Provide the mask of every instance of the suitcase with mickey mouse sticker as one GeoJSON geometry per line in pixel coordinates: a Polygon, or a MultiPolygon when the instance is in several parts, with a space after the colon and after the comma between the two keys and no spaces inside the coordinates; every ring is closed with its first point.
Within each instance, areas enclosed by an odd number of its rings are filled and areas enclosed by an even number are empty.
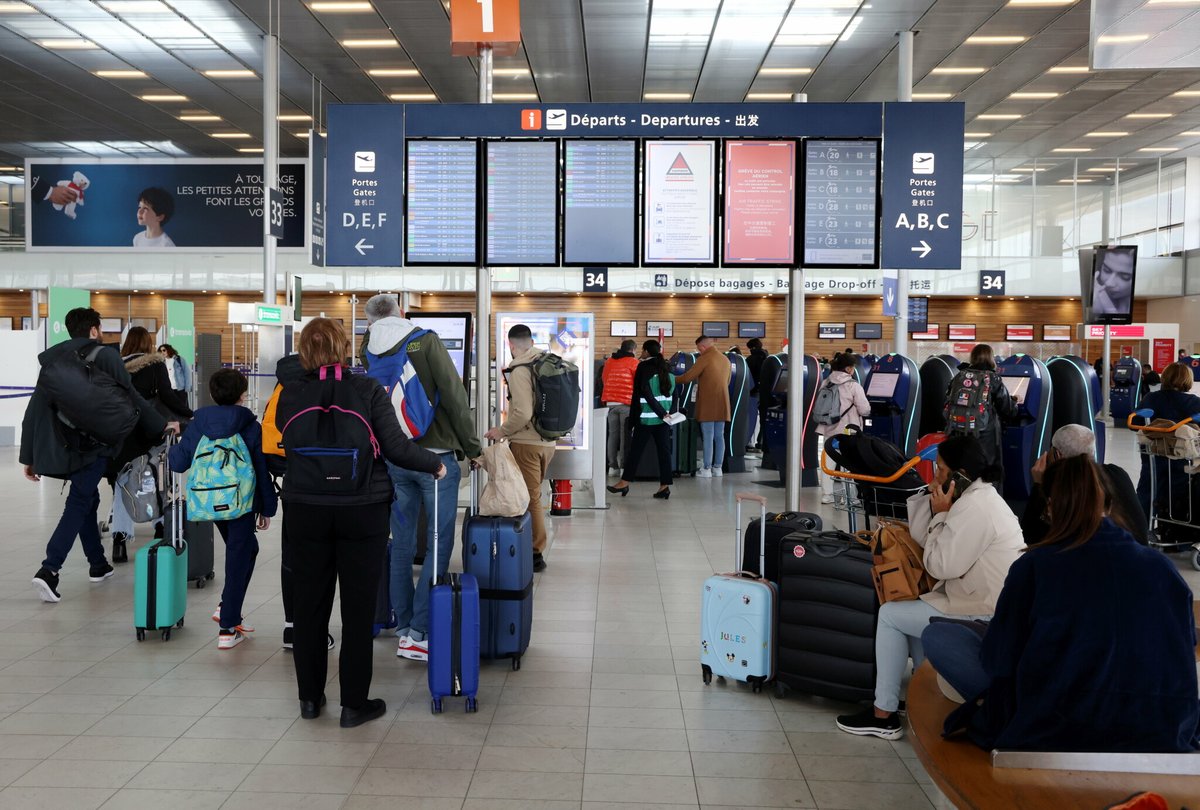
{"type": "Polygon", "coordinates": [[[734,572],[710,576],[703,585],[701,623],[701,660],[704,683],[710,683],[714,674],[720,679],[727,678],[748,683],[755,693],[774,677],[774,634],[777,597],[776,584],[743,570],[743,554],[741,505],[743,500],[757,501],[761,507],[760,530],[760,557],[758,570],[763,570],[765,551],[766,499],[757,495],[740,493],[735,496],[736,503],[735,530],[737,535],[734,572]]]}

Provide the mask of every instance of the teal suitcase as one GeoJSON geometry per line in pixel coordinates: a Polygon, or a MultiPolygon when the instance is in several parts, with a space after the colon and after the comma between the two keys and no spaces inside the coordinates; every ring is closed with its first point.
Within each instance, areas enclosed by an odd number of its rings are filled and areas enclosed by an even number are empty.
{"type": "MultiPolygon", "coordinates": [[[[188,571],[188,549],[183,537],[182,509],[170,507],[166,522],[166,538],[140,549],[135,556],[134,605],[134,625],[138,641],[144,641],[147,631],[160,632],[163,642],[170,639],[172,628],[183,627],[187,601],[188,571]]],[[[173,506],[180,505],[181,488],[180,475],[167,473],[165,462],[163,472],[170,475],[168,498],[173,506]]]]}

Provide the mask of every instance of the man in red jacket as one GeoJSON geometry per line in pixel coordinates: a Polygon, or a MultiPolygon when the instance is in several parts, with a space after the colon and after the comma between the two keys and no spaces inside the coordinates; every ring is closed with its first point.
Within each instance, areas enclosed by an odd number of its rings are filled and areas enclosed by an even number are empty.
{"type": "Polygon", "coordinates": [[[601,375],[603,401],[608,408],[607,435],[607,465],[619,474],[623,466],[628,437],[626,425],[633,395],[633,381],[638,362],[634,352],[637,345],[634,340],[627,339],[623,341],[619,349],[604,364],[601,375]]]}

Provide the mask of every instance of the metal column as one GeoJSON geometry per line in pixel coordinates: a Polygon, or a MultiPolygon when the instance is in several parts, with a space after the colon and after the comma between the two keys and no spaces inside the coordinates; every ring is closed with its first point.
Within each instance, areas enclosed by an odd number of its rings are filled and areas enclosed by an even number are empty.
{"type": "MultiPolygon", "coordinates": [[[[476,376],[475,399],[477,432],[480,437],[493,426],[491,402],[492,387],[490,357],[491,295],[490,270],[487,265],[485,246],[480,245],[475,284],[476,300],[476,329],[475,334],[476,376]]],[[[479,62],[479,103],[492,103],[493,67],[493,54],[491,45],[484,45],[480,47],[479,62]]]]}
{"type": "MultiPolygon", "coordinates": [[[[897,296],[895,326],[893,349],[897,354],[906,355],[908,350],[908,302],[910,282],[910,273],[908,269],[897,268],[897,296]]],[[[915,31],[902,31],[898,33],[899,39],[897,100],[903,102],[912,102],[913,51],[915,31]]]]}
{"type": "MultiPolygon", "coordinates": [[[[788,350],[789,354],[788,401],[788,439],[785,463],[786,477],[785,507],[787,511],[800,512],[800,493],[802,488],[804,431],[804,365],[805,303],[804,270],[802,264],[802,256],[798,256],[794,265],[789,271],[788,314],[788,350]]],[[[801,103],[807,102],[807,93],[793,94],[792,102],[801,103]]]]}
{"type": "Polygon", "coordinates": [[[278,186],[279,139],[278,134],[278,79],[279,53],[278,44],[279,16],[279,0],[273,3],[268,3],[268,31],[263,40],[263,167],[262,181],[263,237],[263,303],[273,305],[277,303],[276,258],[276,241],[269,233],[270,209],[268,201],[269,190],[278,186]]]}

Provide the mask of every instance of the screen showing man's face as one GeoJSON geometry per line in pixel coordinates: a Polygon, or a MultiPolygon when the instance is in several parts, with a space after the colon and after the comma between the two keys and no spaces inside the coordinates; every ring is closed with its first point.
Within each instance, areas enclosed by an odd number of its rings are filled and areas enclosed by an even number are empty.
{"type": "Polygon", "coordinates": [[[1098,314],[1124,314],[1130,312],[1134,270],[1133,255],[1124,251],[1105,251],[1095,275],[1093,293],[1093,311],[1098,314]]]}

